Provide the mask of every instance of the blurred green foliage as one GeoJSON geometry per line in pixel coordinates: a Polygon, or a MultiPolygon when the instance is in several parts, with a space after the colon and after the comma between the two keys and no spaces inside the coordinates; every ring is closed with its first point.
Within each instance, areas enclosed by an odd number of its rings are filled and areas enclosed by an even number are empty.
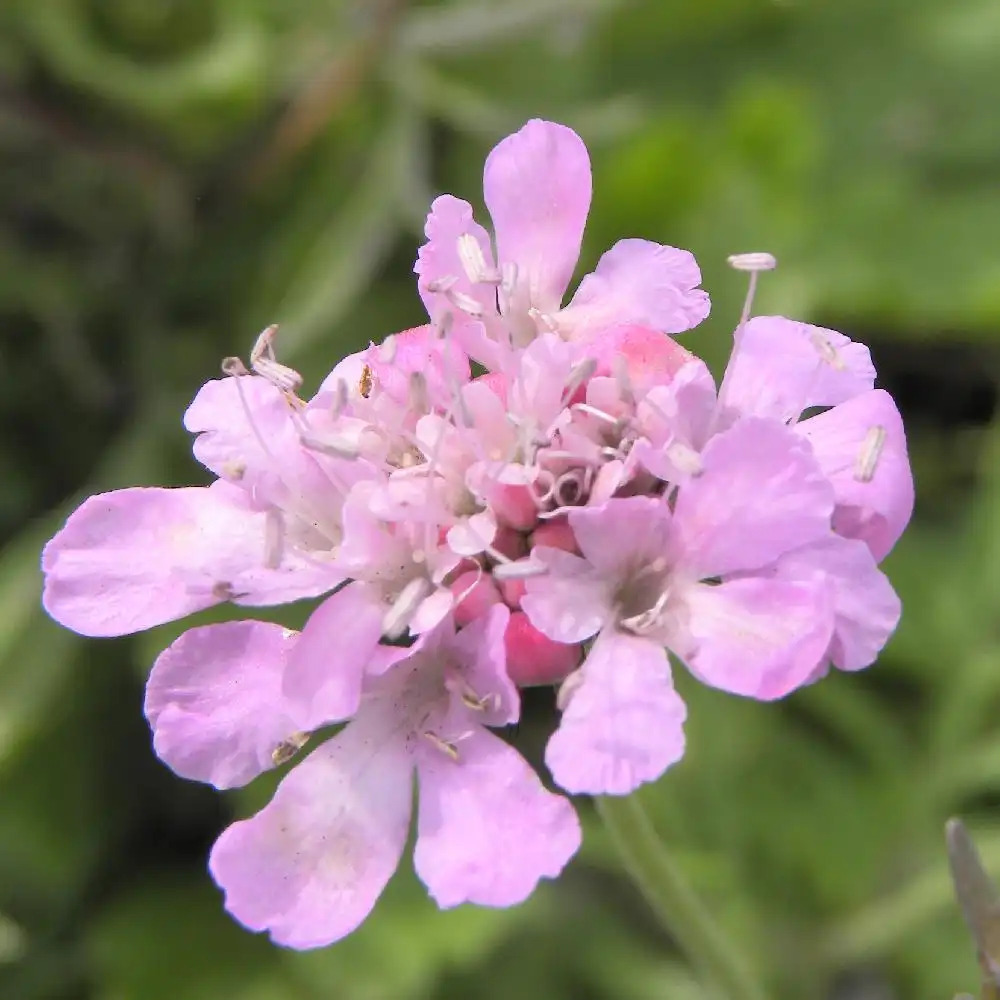
{"type": "MultiPolygon", "coordinates": [[[[266,322],[282,322],[281,352],[316,384],[342,353],[423,319],[410,269],[432,195],[449,189],[478,203],[481,163],[492,143],[533,115],[573,124],[593,149],[596,196],[582,264],[625,234],[693,248],[716,304],[711,322],[684,342],[718,365],[744,289],[722,262],[730,251],[770,249],[782,264],[764,283],[757,307],[829,324],[872,342],[882,378],[906,409],[920,496],[916,522],[887,567],[904,598],[904,624],[879,665],[862,676],[836,676],[775,706],[748,703],[680,681],[690,704],[689,755],[642,798],[699,888],[779,998],[944,998],[976,981],[973,954],[950,894],[940,829],[948,814],[965,814],[993,871],[1000,867],[1000,438],[993,424],[1000,321],[1000,7],[995,0],[453,0],[7,0],[0,8],[0,458],[0,995],[6,1000],[215,1000],[445,1000],[452,997],[641,1000],[708,998],[625,880],[585,801],[586,846],[564,877],[516,910],[437,913],[409,872],[398,877],[363,930],[340,946],[303,956],[280,951],[229,922],[204,867],[205,850],[228,816],[259,806],[267,787],[223,797],[176,779],[153,759],[141,714],[141,676],[179,626],[120,642],[79,641],[38,611],[38,548],[81,495],[128,484],[205,481],[187,453],[180,412],[223,355],[244,352],[266,322]]],[[[551,718],[551,697],[534,692],[516,740],[535,761],[551,718]]]]}

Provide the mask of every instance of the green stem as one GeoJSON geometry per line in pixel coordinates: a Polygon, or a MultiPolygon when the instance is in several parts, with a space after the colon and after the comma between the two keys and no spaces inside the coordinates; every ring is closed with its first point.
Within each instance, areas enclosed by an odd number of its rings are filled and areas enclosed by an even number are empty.
{"type": "Polygon", "coordinates": [[[625,868],[661,923],[689,958],[722,992],[730,1000],[768,1000],[746,962],[711,917],[656,834],[636,794],[623,797],[600,797],[595,800],[597,809],[623,859],[625,868]]]}

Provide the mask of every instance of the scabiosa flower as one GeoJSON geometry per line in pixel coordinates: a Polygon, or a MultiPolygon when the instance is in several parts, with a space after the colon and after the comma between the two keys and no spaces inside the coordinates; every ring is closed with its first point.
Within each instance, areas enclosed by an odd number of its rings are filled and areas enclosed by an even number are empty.
{"type": "Polygon", "coordinates": [[[590,202],[590,163],[580,137],[564,126],[533,120],[489,154],[483,184],[496,239],[474,222],[470,205],[446,195],[433,202],[415,271],[431,323],[387,337],[336,364],[311,400],[298,395],[303,379],[275,357],[273,326],[260,336],[247,366],[227,358],[224,378],[205,384],[184,416],[198,459],[218,478],[208,487],[121,490],[87,499],[44,549],[45,607],[60,622],[88,635],[123,635],[226,602],[260,606],[318,599],[300,634],[263,620],[193,627],[158,657],[147,686],[146,709],[158,755],[182,776],[230,789],[304,753],[264,810],[222,832],[209,863],[235,918],[287,946],[306,949],[338,940],[364,920],[399,862],[410,823],[412,784],[418,784],[415,868],[438,904],[514,905],[560,871],[579,846],[579,826],[568,800],[548,790],[516,750],[488,730],[518,720],[518,686],[557,685],[559,717],[545,759],[555,783],[571,793],[623,794],[659,776],[683,755],[686,707],[673,687],[671,657],[704,683],[761,701],[781,697],[834,668],[855,671],[872,663],[899,620],[899,601],[878,566],[912,514],[913,493],[901,420],[889,395],[877,388],[868,349],[829,329],[750,313],[757,272],[774,266],[767,254],[735,258],[752,282],[719,390],[704,363],[669,336],[695,327],[709,311],[696,263],[688,252],[637,239],[617,242],[564,306],[590,202]],[[343,727],[324,743],[316,734],[334,723],[343,727]]]}
{"type": "MultiPolygon", "coordinates": [[[[363,695],[349,723],[282,780],[271,803],[253,818],[235,823],[222,834],[211,852],[210,866],[233,914],[251,929],[268,931],[276,942],[300,949],[328,944],[350,932],[367,916],[400,860],[409,827],[414,773],[419,786],[415,868],[441,907],[467,902],[506,907],[525,900],[541,877],[556,876],[580,843],[579,823],[568,800],[547,791],[517,751],[487,729],[517,720],[519,695],[504,669],[504,633],[509,611],[501,605],[458,633],[448,618],[409,648],[382,647],[373,659],[363,695]]],[[[159,656],[150,677],[145,704],[158,753],[180,774],[226,788],[246,782],[304,743],[296,707],[281,696],[282,679],[300,639],[295,633],[265,622],[238,622],[192,629],[159,656]]]]}

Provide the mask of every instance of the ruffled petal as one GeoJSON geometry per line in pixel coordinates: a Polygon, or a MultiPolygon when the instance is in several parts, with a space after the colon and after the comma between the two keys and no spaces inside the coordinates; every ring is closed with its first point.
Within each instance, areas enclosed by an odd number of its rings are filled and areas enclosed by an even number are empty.
{"type": "Polygon", "coordinates": [[[521,130],[501,141],[489,154],[484,169],[484,197],[494,223],[499,263],[516,265],[518,291],[526,300],[522,305],[536,308],[547,314],[557,311],[577,262],[591,198],[592,184],[588,151],[579,136],[566,126],[536,119],[528,122],[521,130]]]}
{"type": "Polygon", "coordinates": [[[541,878],[555,878],[580,846],[580,824],[569,801],[546,790],[536,774],[515,749],[479,726],[457,745],[457,760],[428,747],[418,762],[419,798],[417,839],[414,856],[415,870],[442,909],[467,902],[496,907],[514,906],[529,897],[541,878]]]}
{"type": "Polygon", "coordinates": [[[278,604],[324,593],[343,578],[329,565],[313,564],[286,548],[278,569],[265,568],[267,526],[265,513],[253,509],[243,491],[221,480],[207,488],[132,488],[89,497],[71,516],[42,552],[42,567],[46,577],[43,604],[56,621],[86,636],[122,636],[176,619],[227,600],[250,605],[278,604]]]}
{"type": "Polygon", "coordinates": [[[607,584],[587,561],[562,550],[539,546],[533,550],[532,559],[548,567],[546,574],[526,578],[526,592],[521,600],[521,607],[536,628],[553,640],[564,643],[578,643],[594,635],[605,625],[611,614],[611,595],[607,584]]]}
{"type": "Polygon", "coordinates": [[[489,235],[474,219],[471,204],[449,195],[441,195],[433,201],[425,226],[426,243],[420,248],[414,270],[418,277],[418,291],[432,321],[440,325],[450,315],[449,334],[468,354],[490,367],[498,360],[498,345],[488,339],[484,322],[455,305],[459,295],[467,297],[484,316],[496,315],[496,284],[495,269],[489,235]],[[466,262],[458,250],[465,243],[466,262]],[[477,267],[482,268],[482,274],[476,274],[477,267]]]}
{"type": "Polygon", "coordinates": [[[700,288],[701,272],[692,253],[687,251],[641,239],[622,239],[602,255],[594,272],[585,276],[569,305],[559,314],[558,325],[571,340],[588,340],[609,327],[627,324],[636,324],[669,334],[681,333],[696,326],[706,318],[710,309],[709,295],[700,288]]]}
{"type": "Polygon", "coordinates": [[[883,390],[873,390],[803,422],[795,428],[811,443],[820,467],[833,485],[837,506],[833,524],[840,534],[866,542],[878,562],[890,551],[910,520],[914,504],[914,489],[902,420],[891,396],[883,390]]]}
{"type": "Polygon", "coordinates": [[[766,566],[786,552],[827,536],[833,509],[833,491],[808,447],[801,447],[798,434],[772,421],[749,417],[711,439],[702,453],[702,471],[680,490],[674,513],[674,525],[686,551],[685,564],[692,575],[703,578],[766,566]]]}
{"type": "Polygon", "coordinates": [[[305,727],[310,729],[351,717],[358,710],[364,676],[376,652],[381,636],[385,607],[376,594],[363,584],[351,583],[328,598],[310,616],[289,660],[282,688],[284,695],[294,706],[305,727]]]}
{"type": "Polygon", "coordinates": [[[674,689],[665,651],[652,641],[619,634],[601,634],[577,676],[573,674],[565,684],[573,686],[558,728],[549,741],[544,758],[557,784],[572,793],[627,795],[644,782],[655,780],[684,754],[683,724],[687,708],[674,689]]]}
{"type": "Polygon", "coordinates": [[[684,658],[691,672],[706,684],[737,694],[764,700],[780,698],[813,678],[817,667],[823,662],[833,634],[833,604],[831,594],[823,582],[798,583],[745,577],[715,586],[696,584],[686,589],[688,628],[695,650],[684,658]]]}
{"type": "Polygon", "coordinates": [[[901,615],[901,603],[887,577],[878,569],[873,555],[864,542],[833,535],[824,542],[798,550],[782,558],[777,566],[778,576],[788,579],[818,579],[826,582],[833,590],[835,629],[829,655],[834,665],[843,670],[859,670],[872,664],[896,628],[901,615]]]}
{"type": "Polygon", "coordinates": [[[875,373],[868,348],[835,331],[776,316],[758,316],[748,321],[737,334],[737,341],[720,393],[721,404],[735,414],[770,417],[784,421],[796,419],[809,407],[836,405],[873,388],[875,373]]]}
{"type": "Polygon", "coordinates": [[[320,948],[344,937],[365,920],[397,866],[407,837],[412,797],[412,762],[400,740],[394,739],[383,718],[358,719],[301,763],[281,782],[272,801],[252,818],[232,824],[216,841],[208,861],[212,875],[224,892],[226,909],[251,931],[268,931],[275,942],[296,949],[320,948]]]}
{"type": "Polygon", "coordinates": [[[597,508],[573,508],[567,517],[580,550],[597,574],[614,586],[623,584],[630,573],[659,557],[666,559],[672,555],[675,547],[671,511],[662,498],[640,497],[612,498],[597,508]]]}
{"type": "Polygon", "coordinates": [[[221,623],[189,630],[169,646],[156,660],[146,686],[145,713],[154,734],[154,747],[158,756],[183,778],[207,782],[221,789],[241,786],[275,765],[274,753],[282,744],[300,734],[294,712],[281,695],[281,677],[298,634],[275,624],[255,621],[221,623]]]}

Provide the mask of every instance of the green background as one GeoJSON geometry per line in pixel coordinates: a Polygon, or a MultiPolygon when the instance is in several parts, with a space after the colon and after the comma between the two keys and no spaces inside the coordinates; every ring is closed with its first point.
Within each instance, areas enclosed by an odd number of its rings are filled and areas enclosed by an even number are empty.
{"type": "MultiPolygon", "coordinates": [[[[995,0],[467,0],[453,3],[313,0],[5,0],[0,6],[0,990],[2,1000],[420,1000],[523,997],[544,1000],[682,1000],[711,997],[646,912],[584,800],[585,846],[563,877],[514,910],[437,912],[408,871],[398,876],[364,928],[341,945],[310,954],[285,953],[229,922],[203,861],[223,823],[262,804],[274,780],[225,796],[180,780],[153,758],[141,709],[143,675],[179,625],[120,641],[83,640],[59,629],[38,610],[38,548],[83,495],[130,484],[206,482],[179,421],[184,407],[226,354],[245,353],[266,323],[282,323],[281,355],[314,387],[344,352],[424,319],[410,271],[431,197],[446,190],[480,203],[482,159],[496,141],[534,115],[567,122],[584,135],[594,157],[595,197],[581,268],[620,236],[641,236],[695,250],[715,305],[709,324],[682,341],[719,366],[745,289],[724,258],[731,251],[771,250],[781,263],[764,281],[756,308],[830,325],[871,344],[882,383],[896,394],[907,420],[919,496],[914,524],[886,565],[904,600],[904,623],[877,666],[860,676],[835,676],[774,706],[747,702],[680,680],[690,705],[689,754],[642,798],[699,890],[779,999],[942,1000],[977,981],[972,948],[951,896],[943,850],[943,820],[963,814],[994,871],[1000,869],[1000,439],[994,420],[1000,316],[1000,4],[995,0]]],[[[515,741],[534,760],[552,723],[551,696],[534,691],[515,741]]]]}

